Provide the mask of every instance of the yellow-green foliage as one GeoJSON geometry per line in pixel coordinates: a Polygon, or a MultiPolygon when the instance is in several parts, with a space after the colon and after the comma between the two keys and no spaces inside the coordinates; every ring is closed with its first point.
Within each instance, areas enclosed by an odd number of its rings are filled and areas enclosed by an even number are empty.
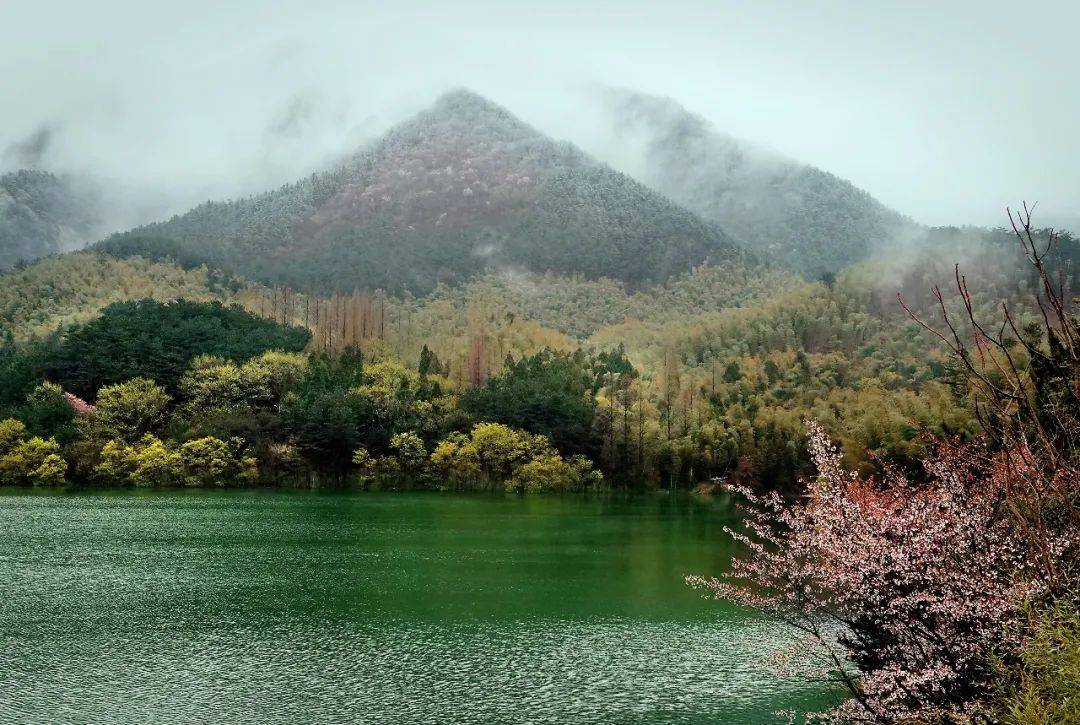
{"type": "Polygon", "coordinates": [[[12,419],[0,420],[0,485],[39,485],[46,486],[64,484],[67,464],[60,454],[60,445],[52,438],[45,439],[37,436],[27,437],[25,425],[20,421],[12,419]]]}
{"type": "Polygon", "coordinates": [[[195,301],[226,298],[223,292],[211,290],[207,271],[202,268],[189,271],[171,263],[149,261],[139,257],[119,259],[89,251],[84,251],[41,260],[22,269],[11,270],[0,276],[0,331],[10,330],[16,340],[49,333],[61,326],[94,318],[101,308],[116,301],[152,298],[164,301],[183,297],[195,301]]]}
{"type": "MultiPolygon", "coordinates": [[[[402,470],[407,472],[420,470],[426,462],[428,455],[423,442],[419,436],[412,432],[396,433],[390,438],[390,446],[394,453],[394,457],[402,470]]],[[[356,455],[353,460],[356,462],[356,455]]]]}
{"type": "Polygon", "coordinates": [[[139,486],[167,485],[178,480],[183,470],[181,456],[152,434],[147,434],[135,444],[128,444],[121,440],[110,440],[101,450],[99,462],[93,470],[96,476],[110,483],[129,484],[139,486]]]}
{"type": "Polygon", "coordinates": [[[473,427],[470,435],[453,434],[439,443],[430,458],[435,467],[452,481],[461,484],[489,482],[502,482],[511,476],[516,468],[536,456],[553,453],[550,442],[542,436],[537,436],[496,423],[480,423],[473,427]]]}
{"type": "Polygon", "coordinates": [[[241,364],[211,356],[200,356],[193,361],[179,382],[179,391],[183,402],[181,412],[187,419],[208,415],[211,411],[267,405],[279,400],[283,393],[299,381],[307,368],[307,358],[303,355],[278,351],[268,351],[241,364]]]}
{"type": "Polygon", "coordinates": [[[205,437],[186,442],[177,448],[147,433],[133,445],[122,440],[109,440],[101,450],[93,473],[100,480],[108,483],[141,486],[180,484],[193,487],[224,486],[253,482],[257,477],[256,460],[241,453],[239,443],[228,442],[212,437],[205,437]]]}
{"type": "Polygon", "coordinates": [[[1000,675],[1002,695],[1000,706],[1000,721],[1014,725],[1080,724],[1080,611],[1075,603],[1061,603],[1056,608],[1033,614],[1033,633],[1021,650],[1019,665],[1003,669],[1000,675]]]}
{"type": "MultiPolygon", "coordinates": [[[[373,296],[354,306],[348,327],[344,323],[345,299],[314,301],[303,295],[245,285],[230,297],[258,313],[315,327],[311,309],[321,309],[320,331],[337,324],[333,347],[338,353],[347,328],[363,349],[364,378],[349,394],[350,403],[387,436],[343,441],[338,459],[361,442],[374,447],[383,469],[399,456],[386,456],[388,435],[410,430],[429,443],[467,422],[457,417],[457,398],[473,381],[499,374],[508,355],[518,360],[546,347],[569,352],[582,344],[593,352],[622,346],[636,373],[615,382],[603,379],[596,393],[591,443],[603,470],[678,486],[741,469],[743,477],[791,481],[807,463],[803,445],[803,419],[815,417],[842,443],[848,465],[867,470],[881,460],[912,464],[926,452],[926,432],[967,437],[977,428],[936,341],[906,318],[894,299],[895,288],[928,285],[934,274],[951,274],[951,267],[887,268],[867,263],[840,274],[832,285],[807,282],[783,272],[741,267],[703,267],[652,289],[630,291],[621,282],[542,275],[492,274],[423,299],[373,296]],[[425,344],[437,363],[423,380],[415,369],[425,344]],[[367,315],[364,335],[356,331],[360,311],[367,315]]],[[[85,252],[46,260],[5,276],[0,303],[13,310],[10,325],[21,337],[31,329],[52,329],[58,320],[90,317],[102,303],[129,296],[206,296],[212,286],[206,274],[134,258],[122,261],[85,252]]],[[[287,442],[275,439],[274,420],[284,393],[302,378],[308,363],[302,356],[268,353],[242,364],[214,359],[197,359],[180,383],[172,433],[179,439],[211,435],[223,440],[243,434],[268,464],[287,442]]],[[[446,465],[466,479],[493,475],[464,454],[446,465]]],[[[98,435],[99,442],[118,437],[131,445],[152,428],[138,425],[98,435]]],[[[307,424],[311,434],[288,441],[312,452],[320,417],[315,414],[307,424]]],[[[975,293],[975,305],[988,311],[990,295],[975,293]]],[[[104,409],[90,418],[109,418],[107,394],[104,409]]]]}
{"type": "Polygon", "coordinates": [[[458,486],[488,486],[502,483],[507,490],[526,492],[549,490],[581,490],[602,481],[600,474],[592,469],[591,462],[580,456],[574,456],[568,461],[563,459],[544,436],[534,435],[497,423],[481,423],[474,426],[470,434],[453,433],[439,443],[430,457],[431,464],[445,479],[458,486]]]}
{"type": "Polygon", "coordinates": [[[99,392],[93,413],[80,420],[80,426],[89,436],[104,439],[116,438],[128,442],[135,442],[146,434],[162,429],[167,421],[171,398],[159,385],[145,378],[136,379],[102,388],[99,392]]]}
{"type": "Polygon", "coordinates": [[[407,300],[402,302],[414,313],[409,323],[416,326],[421,337],[439,327],[463,332],[468,328],[497,327],[515,320],[528,320],[576,339],[584,339],[600,328],[630,319],[648,321],[674,320],[703,311],[742,306],[775,293],[776,289],[801,283],[799,278],[782,271],[732,265],[698,267],[689,275],[672,279],[667,284],[630,292],[621,281],[605,278],[590,280],[580,277],[512,273],[490,274],[457,288],[440,287],[431,297],[421,301],[407,300]]]}
{"type": "Polygon", "coordinates": [[[377,461],[372,457],[367,449],[361,446],[355,450],[352,459],[355,469],[354,474],[359,481],[366,482],[372,480],[378,473],[377,461]]]}
{"type": "Polygon", "coordinates": [[[189,441],[181,445],[180,450],[185,485],[193,487],[214,486],[223,486],[254,482],[257,478],[257,465],[254,458],[240,453],[237,445],[228,443],[217,438],[209,436],[189,441]]]}
{"type": "Polygon", "coordinates": [[[603,481],[601,474],[593,469],[590,461],[582,456],[573,456],[567,461],[556,453],[547,453],[535,457],[518,467],[506,485],[508,491],[523,492],[560,491],[579,491],[599,484],[603,481]]]}

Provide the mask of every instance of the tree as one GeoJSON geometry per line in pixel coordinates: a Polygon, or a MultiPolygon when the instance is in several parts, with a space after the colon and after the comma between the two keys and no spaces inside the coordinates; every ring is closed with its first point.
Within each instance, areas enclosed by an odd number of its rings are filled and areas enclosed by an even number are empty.
{"type": "Polygon", "coordinates": [[[479,420],[496,422],[545,436],[563,452],[588,454],[596,449],[590,434],[594,412],[594,402],[589,392],[593,381],[582,357],[557,352],[547,349],[533,356],[521,359],[498,376],[489,379],[485,385],[467,391],[461,398],[461,407],[479,420]]]}
{"type": "Polygon", "coordinates": [[[182,374],[197,355],[209,355],[241,362],[270,349],[300,352],[310,339],[308,331],[298,327],[283,325],[253,315],[236,306],[226,307],[217,302],[205,303],[182,300],[166,303],[145,299],[133,302],[117,302],[103,309],[100,317],[69,329],[58,347],[42,364],[44,374],[82,397],[91,398],[100,387],[139,377],[151,379],[173,393],[182,374]]]}
{"type": "MultiPolygon", "coordinates": [[[[999,512],[1009,489],[1003,467],[986,467],[978,449],[943,447],[927,465],[932,480],[921,486],[893,469],[880,481],[862,479],[840,467],[840,454],[818,425],[810,423],[810,446],[818,472],[805,503],[788,506],[776,492],[761,498],[743,486],[729,486],[750,502],[749,533],[728,532],[750,549],[751,557],[734,561],[732,573],[722,579],[689,578],[690,583],[777,616],[805,633],[825,657],[824,668],[849,688],[852,698],[834,714],[858,721],[943,720],[974,717],[993,692],[992,656],[1012,643],[1021,612],[1018,601],[1038,588],[1037,564],[999,512]]],[[[1070,543],[1062,537],[1053,543],[1059,553],[1070,543]]]]}
{"type": "Polygon", "coordinates": [[[422,439],[414,433],[410,432],[396,433],[391,437],[390,446],[401,469],[406,473],[414,474],[421,471],[428,459],[428,455],[422,439]]]}
{"type": "Polygon", "coordinates": [[[549,491],[553,492],[572,491],[581,491],[597,485],[604,479],[599,472],[593,470],[592,463],[582,456],[575,456],[566,461],[556,453],[543,453],[518,466],[505,486],[508,491],[524,493],[549,491]]]}
{"type": "Polygon", "coordinates": [[[221,487],[247,483],[257,479],[256,460],[242,452],[242,441],[236,440],[228,442],[212,437],[205,437],[183,443],[179,451],[185,485],[192,487],[216,486],[221,487]]]}
{"type": "Polygon", "coordinates": [[[100,389],[93,413],[80,420],[80,426],[93,437],[109,439],[113,438],[132,443],[149,434],[163,429],[168,420],[168,412],[172,399],[161,386],[148,379],[138,378],[100,389]]]}
{"type": "Polygon", "coordinates": [[[418,372],[421,377],[425,379],[432,366],[433,356],[426,343],[424,344],[420,354],[418,366],[418,372]]]}
{"type": "Polygon", "coordinates": [[[45,439],[37,436],[27,437],[26,428],[21,421],[12,419],[0,420],[0,485],[23,485],[44,486],[59,485],[64,484],[67,464],[61,456],[59,444],[53,439],[45,439]]]}
{"type": "Polygon", "coordinates": [[[147,433],[133,445],[120,440],[110,440],[102,449],[94,473],[100,479],[113,484],[127,484],[142,487],[158,485],[167,485],[177,481],[182,474],[181,456],[156,437],[147,433]]]}
{"type": "Polygon", "coordinates": [[[19,412],[21,419],[25,421],[31,433],[42,437],[52,437],[62,444],[69,442],[75,435],[74,424],[75,412],[65,396],[62,388],[54,383],[44,382],[32,390],[27,396],[26,403],[19,412]]]}
{"type": "Polygon", "coordinates": [[[468,436],[458,433],[452,434],[438,444],[429,458],[436,469],[458,486],[476,486],[487,487],[505,482],[522,465],[538,457],[558,455],[544,436],[537,436],[496,423],[481,423],[476,425],[468,436]]]}

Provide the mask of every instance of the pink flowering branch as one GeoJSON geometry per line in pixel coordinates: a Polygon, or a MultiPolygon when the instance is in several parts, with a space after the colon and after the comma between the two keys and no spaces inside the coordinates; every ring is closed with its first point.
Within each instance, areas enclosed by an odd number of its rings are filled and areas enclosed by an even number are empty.
{"type": "MultiPolygon", "coordinates": [[[[942,446],[935,458],[926,463],[928,483],[913,483],[900,471],[888,469],[879,480],[864,480],[841,466],[839,451],[815,422],[808,423],[809,447],[818,472],[805,500],[789,507],[776,493],[760,496],[739,485],[727,488],[745,499],[749,514],[744,531],[728,531],[750,554],[734,561],[731,570],[719,578],[688,577],[687,582],[716,596],[761,610],[798,628],[821,646],[832,666],[832,675],[847,687],[853,698],[831,714],[854,721],[889,722],[901,719],[973,718],[989,689],[991,657],[1015,642],[1020,602],[1040,589],[1039,568],[1024,538],[1016,536],[1002,505],[1008,486],[1000,470],[986,468],[986,457],[977,446],[942,446]]],[[[1049,536],[1051,555],[1060,556],[1070,541],[1049,536]]]]}

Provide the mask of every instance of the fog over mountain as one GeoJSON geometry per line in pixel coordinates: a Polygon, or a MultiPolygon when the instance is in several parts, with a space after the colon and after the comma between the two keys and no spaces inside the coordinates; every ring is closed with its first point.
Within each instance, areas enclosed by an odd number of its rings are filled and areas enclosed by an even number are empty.
{"type": "Polygon", "coordinates": [[[102,197],[98,190],[83,180],[56,176],[46,172],[24,169],[19,171],[0,175],[0,271],[20,262],[28,262],[46,255],[78,248],[92,241],[106,230],[102,222],[102,197]]]}
{"type": "Polygon", "coordinates": [[[615,278],[633,286],[665,281],[702,263],[742,263],[734,242],[720,229],[623,174],[601,164],[570,143],[553,140],[494,103],[468,90],[458,90],[442,95],[431,108],[398,125],[340,165],[251,199],[206,203],[185,214],[108,240],[102,247],[116,253],[174,257],[190,264],[206,263],[256,279],[288,283],[301,288],[347,292],[355,288],[428,293],[440,282],[455,284],[492,268],[615,278]]]}
{"type": "MultiPolygon", "coordinates": [[[[595,86],[618,86],[671,97],[718,129],[847,179],[888,206],[925,224],[997,224],[1004,206],[1023,198],[1042,200],[1043,220],[1075,213],[1080,195],[1079,93],[1071,47],[1080,12],[1074,2],[1037,2],[1026,6],[1023,31],[1010,4],[966,0],[929,5],[891,4],[699,1],[581,5],[557,0],[537,8],[494,2],[316,3],[251,6],[194,0],[183,7],[110,0],[98,3],[0,3],[0,107],[18,110],[0,115],[0,150],[14,146],[32,149],[49,137],[32,167],[67,173],[92,173],[123,189],[142,221],[184,210],[203,200],[241,197],[289,182],[316,168],[327,168],[347,152],[423,108],[440,93],[464,84],[555,138],[566,139],[621,170],[620,148],[604,135],[602,110],[590,102],[595,86]]],[[[0,165],[7,171],[29,166],[8,157],[0,165]]]]}
{"type": "Polygon", "coordinates": [[[918,232],[916,225],[849,182],[824,171],[717,131],[703,118],[691,113],[672,99],[612,88],[605,95],[620,142],[641,147],[640,178],[657,190],[718,225],[766,259],[811,278],[834,273],[889,246],[902,243],[918,232]]]}

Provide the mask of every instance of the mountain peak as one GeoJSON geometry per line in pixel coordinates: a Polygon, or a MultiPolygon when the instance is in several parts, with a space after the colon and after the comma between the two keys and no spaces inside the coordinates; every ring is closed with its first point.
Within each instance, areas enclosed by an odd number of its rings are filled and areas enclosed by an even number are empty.
{"type": "Polygon", "coordinates": [[[628,177],[605,166],[572,145],[549,138],[498,105],[467,89],[458,89],[442,95],[431,107],[397,126],[338,169],[316,175],[275,192],[234,204],[207,205],[184,216],[113,239],[110,247],[136,253],[146,241],[257,279],[324,291],[347,291],[359,288],[428,293],[440,283],[456,284],[491,268],[615,278],[634,286],[661,282],[706,261],[741,263],[742,258],[724,232],[628,177]]]}
{"type": "Polygon", "coordinates": [[[752,250],[812,279],[838,270],[873,253],[879,247],[909,233],[914,224],[845,179],[726,134],[670,98],[615,88],[607,90],[606,98],[616,129],[631,133],[643,144],[644,180],[651,187],[746,242],[752,250]]]}
{"type": "Polygon", "coordinates": [[[453,110],[476,109],[494,112],[508,113],[503,108],[489,99],[476,92],[464,87],[458,87],[445,92],[438,97],[433,105],[434,108],[453,110]]]}
{"type": "Polygon", "coordinates": [[[543,137],[541,133],[524,122],[502,106],[467,88],[457,88],[444,93],[427,109],[397,128],[398,132],[407,134],[419,132],[436,137],[448,135],[462,137],[495,137],[505,140],[543,137]]]}

